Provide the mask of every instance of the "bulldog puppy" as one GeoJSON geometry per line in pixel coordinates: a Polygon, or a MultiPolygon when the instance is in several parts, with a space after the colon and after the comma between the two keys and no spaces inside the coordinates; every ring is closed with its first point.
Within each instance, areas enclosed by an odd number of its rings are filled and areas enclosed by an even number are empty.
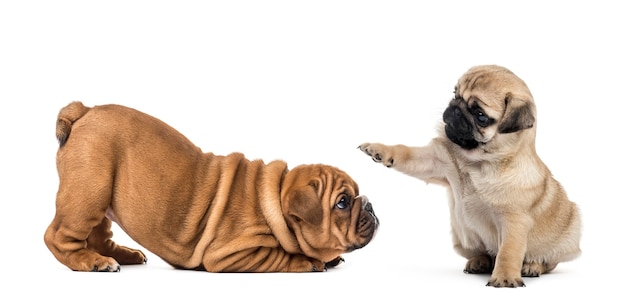
{"type": "Polygon", "coordinates": [[[440,184],[448,189],[453,242],[455,251],[468,259],[464,272],[469,273],[491,273],[487,286],[512,287],[525,286],[522,277],[535,277],[552,270],[561,262],[572,260],[580,255],[581,222],[579,208],[569,200],[563,188],[537,154],[535,148],[536,124],[536,107],[530,91],[522,80],[506,68],[493,65],[471,67],[458,81],[452,99],[443,114],[443,122],[438,135],[426,146],[414,147],[376,143],[363,143],[358,147],[375,161],[408,175],[430,183],[440,184]]]}
{"type": "Polygon", "coordinates": [[[60,145],[57,155],[59,187],[56,199],[56,214],[44,235],[45,244],[58,260],[73,271],[120,271],[120,265],[146,263],[146,255],[140,251],[116,244],[112,239],[111,222],[116,222],[133,240],[176,268],[222,272],[303,272],[322,271],[341,262],[341,255],[366,246],[375,235],[379,222],[367,197],[360,195],[358,185],[349,175],[335,167],[321,164],[301,165],[289,170],[285,162],[277,160],[266,164],[260,160],[247,160],[241,152],[222,156],[203,152],[180,133],[160,120],[136,110],[118,105],[87,107],[80,102],[73,102],[59,111],[55,133],[60,145]]]}

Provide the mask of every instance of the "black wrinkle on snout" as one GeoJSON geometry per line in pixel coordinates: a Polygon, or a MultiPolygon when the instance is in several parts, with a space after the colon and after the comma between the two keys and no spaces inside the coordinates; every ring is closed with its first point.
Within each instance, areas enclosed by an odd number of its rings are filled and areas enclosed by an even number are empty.
{"type": "Polygon", "coordinates": [[[369,202],[367,202],[363,207],[364,210],[372,213],[374,212],[372,204],[369,202]]]}

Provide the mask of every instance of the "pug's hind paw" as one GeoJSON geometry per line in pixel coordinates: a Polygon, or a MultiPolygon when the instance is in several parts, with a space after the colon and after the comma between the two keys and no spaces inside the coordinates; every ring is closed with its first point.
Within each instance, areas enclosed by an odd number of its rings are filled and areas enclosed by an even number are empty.
{"type": "Polygon", "coordinates": [[[464,269],[464,273],[475,274],[487,274],[492,272],[494,265],[494,259],[488,255],[476,255],[468,260],[464,269]]]}
{"type": "Polygon", "coordinates": [[[557,264],[553,263],[543,262],[544,263],[536,262],[528,262],[524,261],[521,272],[522,277],[538,277],[543,274],[549,272],[555,268],[557,264]]]}

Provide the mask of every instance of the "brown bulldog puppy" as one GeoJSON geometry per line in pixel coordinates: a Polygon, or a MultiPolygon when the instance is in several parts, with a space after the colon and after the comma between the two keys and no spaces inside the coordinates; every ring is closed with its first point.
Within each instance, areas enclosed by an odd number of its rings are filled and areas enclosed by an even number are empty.
{"type": "Polygon", "coordinates": [[[215,272],[301,272],[322,271],[342,261],[341,255],[363,247],[369,243],[376,233],[379,222],[367,198],[359,195],[358,184],[342,170],[323,164],[301,165],[289,170],[286,163],[278,160],[266,164],[260,160],[247,160],[241,152],[222,156],[203,152],[180,133],[160,120],[136,110],[118,105],[87,107],[80,102],[73,102],[60,110],[55,131],[60,144],[57,156],[59,187],[56,200],[56,214],[44,235],[45,244],[61,263],[75,271],[119,271],[122,264],[140,264],[146,262],[146,255],[140,251],[119,245],[112,241],[111,225],[113,220],[136,242],[174,267],[215,272]]]}

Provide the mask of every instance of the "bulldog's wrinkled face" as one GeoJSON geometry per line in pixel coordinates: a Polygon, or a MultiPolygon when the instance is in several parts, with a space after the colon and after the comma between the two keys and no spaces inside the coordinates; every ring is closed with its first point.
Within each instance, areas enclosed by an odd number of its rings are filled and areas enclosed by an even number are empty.
{"type": "Polygon", "coordinates": [[[360,196],[358,186],[346,173],[336,168],[325,165],[304,165],[292,169],[285,178],[281,194],[283,209],[288,224],[296,236],[300,247],[307,256],[319,259],[324,262],[329,262],[341,255],[366,246],[374,237],[378,228],[379,221],[374,212],[372,205],[365,196],[360,196]]]}
{"type": "Polygon", "coordinates": [[[514,133],[534,126],[535,118],[535,111],[534,102],[529,90],[524,82],[508,70],[500,67],[488,66],[480,66],[469,70],[459,80],[454,91],[454,97],[450,102],[443,115],[444,129],[446,137],[454,143],[466,150],[473,150],[480,147],[485,151],[494,151],[489,146],[501,147],[498,143],[498,135],[514,133]]]}

